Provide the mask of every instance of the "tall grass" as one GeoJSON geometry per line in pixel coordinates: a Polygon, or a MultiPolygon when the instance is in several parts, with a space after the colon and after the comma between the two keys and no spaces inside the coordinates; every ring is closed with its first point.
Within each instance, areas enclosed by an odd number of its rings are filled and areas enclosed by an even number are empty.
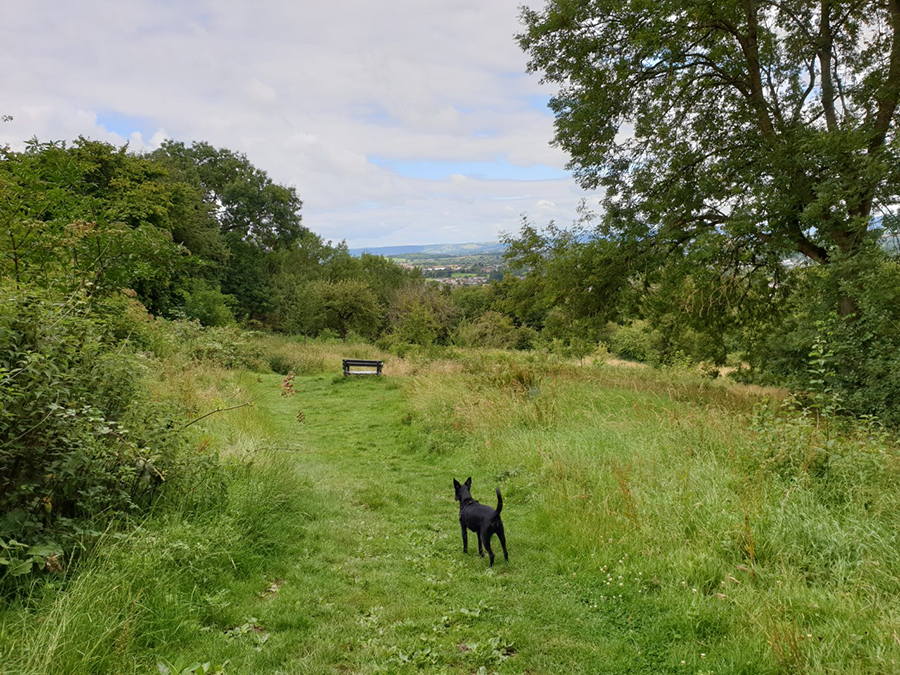
{"type": "Polygon", "coordinates": [[[156,661],[173,658],[168,644],[196,639],[197,633],[215,626],[221,631],[241,623],[246,618],[228,611],[229,592],[246,582],[263,589],[265,580],[282,577],[291,560],[288,544],[302,540],[312,509],[304,504],[304,495],[309,489],[286,453],[261,451],[251,462],[233,466],[217,500],[208,500],[199,511],[194,501],[189,509],[167,508],[127,534],[108,533],[74,577],[59,587],[43,585],[34,587],[37,595],[20,600],[22,608],[32,605],[41,611],[20,611],[18,620],[0,622],[0,672],[9,673],[145,672],[156,668],[156,661]]]}
{"type": "Polygon", "coordinates": [[[425,428],[431,452],[451,453],[505,482],[504,494],[509,503],[534,502],[546,546],[557,567],[571,570],[592,603],[627,602],[631,616],[642,616],[643,629],[682,636],[685,663],[699,666],[717,651],[716,662],[728,672],[895,672],[900,660],[896,604],[900,583],[900,450],[878,426],[859,427],[788,408],[782,392],[763,392],[704,380],[691,373],[617,368],[543,368],[524,362],[471,366],[465,375],[421,376],[409,384],[413,417],[425,428]]]}
{"type": "Polygon", "coordinates": [[[176,673],[200,659],[228,672],[483,672],[487,673],[556,672],[893,673],[900,662],[900,546],[900,452],[893,438],[875,424],[849,425],[819,409],[800,413],[784,392],[733,386],[685,371],[571,365],[547,355],[456,349],[394,356],[366,345],[257,336],[251,348],[259,359],[254,373],[181,350],[158,362],[152,396],[204,418],[191,427],[197,456],[221,459],[182,490],[168,490],[138,529],[109,531],[73,576],[47,578],[14,605],[0,608],[0,673],[152,672],[162,662],[176,673]],[[476,476],[476,496],[486,501],[493,483],[503,490],[511,562],[488,571],[474,556],[460,556],[449,477],[462,478],[476,476]],[[387,378],[348,381],[341,377],[340,358],[350,356],[385,359],[387,378]],[[296,395],[280,395],[284,373],[294,371],[296,395]]]}
{"type": "MultiPolygon", "coordinates": [[[[171,659],[179,644],[196,640],[201,631],[230,628],[246,620],[229,608],[229,595],[252,594],[286,572],[310,518],[309,485],[283,448],[271,442],[273,421],[255,405],[251,389],[262,375],[247,370],[227,368],[232,359],[253,362],[260,371],[266,368],[256,357],[268,354],[266,339],[258,335],[246,349],[187,326],[188,343],[145,356],[151,376],[146,381],[151,403],[179,411],[184,424],[199,419],[183,431],[192,440],[178,475],[168,475],[149,513],[111,520],[100,537],[88,536],[89,549],[77,556],[77,564],[63,572],[45,574],[0,605],[0,673],[146,672],[171,659]]],[[[156,339],[171,339],[170,330],[162,330],[156,339]]]]}

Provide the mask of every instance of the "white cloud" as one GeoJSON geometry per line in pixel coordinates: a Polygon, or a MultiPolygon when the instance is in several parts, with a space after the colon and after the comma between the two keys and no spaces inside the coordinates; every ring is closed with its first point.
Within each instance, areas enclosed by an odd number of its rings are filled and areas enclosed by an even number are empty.
{"type": "Polygon", "coordinates": [[[270,105],[278,101],[278,96],[273,88],[257,79],[253,79],[245,89],[246,94],[252,102],[270,105]]]}
{"type": "Polygon", "coordinates": [[[295,184],[304,202],[304,224],[330,240],[346,239],[352,246],[493,239],[500,230],[516,230],[523,211],[539,222],[571,220],[584,193],[570,180],[484,180],[459,174],[438,181],[403,177],[375,157],[392,162],[501,162],[520,167],[564,167],[567,157],[549,144],[553,134],[552,119],[533,104],[551,92],[525,71],[526,59],[514,42],[520,0],[455,0],[451,2],[343,0],[262,0],[253,4],[234,0],[135,0],[131,2],[31,0],[6,6],[0,30],[0,66],[6,75],[0,113],[14,115],[14,122],[0,124],[0,142],[20,147],[27,138],[72,139],[81,134],[141,150],[154,149],[166,137],[187,142],[201,140],[242,152],[277,181],[295,184]]]}

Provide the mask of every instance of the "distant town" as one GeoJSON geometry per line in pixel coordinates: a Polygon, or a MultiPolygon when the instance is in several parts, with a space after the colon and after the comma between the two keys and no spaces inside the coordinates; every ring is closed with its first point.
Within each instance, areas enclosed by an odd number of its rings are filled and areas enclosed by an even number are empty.
{"type": "Polygon", "coordinates": [[[368,253],[384,256],[393,260],[402,267],[420,269],[424,277],[436,283],[452,287],[484,285],[492,281],[502,280],[506,266],[503,256],[506,248],[504,244],[495,242],[487,243],[447,244],[387,247],[349,250],[354,255],[368,253]]]}

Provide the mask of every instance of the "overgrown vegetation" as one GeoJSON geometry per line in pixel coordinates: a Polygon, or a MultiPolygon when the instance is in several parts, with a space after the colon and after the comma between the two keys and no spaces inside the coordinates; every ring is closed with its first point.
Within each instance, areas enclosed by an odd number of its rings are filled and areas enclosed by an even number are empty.
{"type": "Polygon", "coordinates": [[[519,44],[529,56],[529,68],[557,89],[549,105],[555,116],[555,141],[570,154],[569,167],[584,187],[604,189],[602,215],[586,214],[573,231],[526,226],[512,242],[514,259],[530,268],[530,287],[543,302],[563,306],[572,319],[599,332],[605,322],[646,321],[665,361],[684,355],[723,366],[731,354],[752,368],[745,376],[808,388],[806,358],[817,338],[833,342],[837,373],[832,384],[851,412],[879,415],[896,425],[896,370],[898,260],[889,235],[896,237],[899,186],[897,162],[900,91],[900,7],[894,2],[866,1],[847,6],[825,0],[726,2],[702,5],[674,0],[653,5],[629,0],[548,0],[541,9],[522,8],[519,44]]]}
{"type": "Polygon", "coordinates": [[[270,353],[279,370],[304,369],[286,388],[283,374],[224,369],[210,361],[180,361],[156,385],[158,394],[206,412],[251,398],[255,405],[206,418],[191,427],[224,456],[218,484],[196,484],[192,497],[173,494],[132,534],[105,534],[75,576],[49,572],[0,612],[0,662],[8,673],[145,672],[160,665],[173,673],[208,663],[207,672],[479,672],[736,672],[772,673],[893,672],[899,658],[893,608],[900,571],[897,549],[900,453],[891,436],[875,423],[858,426],[836,415],[828,396],[815,398],[801,415],[787,392],[730,385],[684,369],[657,370],[572,363],[559,357],[510,351],[454,350],[447,359],[391,357],[359,342],[360,356],[387,358],[387,378],[346,379],[339,376],[343,342],[255,337],[245,353],[270,353]],[[494,484],[502,489],[511,563],[488,568],[473,552],[463,557],[450,478],[472,473],[474,497],[490,503],[494,484]]]}
{"type": "Polygon", "coordinates": [[[214,363],[229,367],[249,366],[254,360],[233,335],[219,335],[190,324],[149,319],[145,307],[123,294],[101,299],[79,290],[69,296],[48,294],[46,289],[0,286],[0,440],[0,545],[5,549],[0,559],[0,591],[13,592],[29,582],[29,573],[64,571],[109,528],[138,517],[161,495],[178,500],[208,498],[204,490],[219,490],[222,472],[215,454],[189,427],[191,416],[201,414],[197,406],[176,396],[159,394],[168,385],[162,380],[176,364],[214,363]]]}

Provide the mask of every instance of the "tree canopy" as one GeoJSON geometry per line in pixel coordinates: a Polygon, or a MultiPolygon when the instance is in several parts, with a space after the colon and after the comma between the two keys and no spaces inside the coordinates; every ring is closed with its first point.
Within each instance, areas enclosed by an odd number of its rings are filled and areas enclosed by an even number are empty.
{"type": "Polygon", "coordinates": [[[205,142],[195,142],[190,146],[174,141],[167,141],[153,154],[162,164],[177,168],[187,179],[202,189],[208,202],[212,205],[223,235],[268,248],[290,245],[311,234],[301,224],[300,210],[303,204],[294,188],[274,183],[265,171],[252,165],[245,155],[223,148],[216,148],[205,142]]]}
{"type": "Polygon", "coordinates": [[[560,88],[549,104],[556,117],[556,142],[571,155],[570,167],[583,187],[605,187],[605,216],[611,235],[623,242],[648,244],[657,255],[702,247],[737,267],[775,265],[792,252],[824,265],[837,256],[854,255],[874,239],[873,214],[890,214],[900,190],[897,155],[897,107],[900,94],[900,2],[896,0],[841,1],[837,0],[726,0],[714,3],[689,0],[550,0],[541,11],[523,9],[524,32],[517,38],[530,57],[529,68],[560,88]]]}

